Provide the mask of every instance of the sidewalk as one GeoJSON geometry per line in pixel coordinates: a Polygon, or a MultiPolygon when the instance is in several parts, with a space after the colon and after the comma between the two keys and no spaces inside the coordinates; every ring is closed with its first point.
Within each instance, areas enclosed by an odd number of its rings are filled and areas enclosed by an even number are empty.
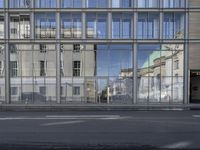
{"type": "Polygon", "coordinates": [[[154,111],[159,110],[200,110],[200,104],[172,104],[174,105],[161,104],[141,105],[136,104],[132,105],[116,105],[112,104],[106,105],[108,104],[1,104],[0,107],[0,112],[7,111],[67,111],[72,110],[77,111],[82,110],[101,111],[117,110],[124,111],[137,111],[156,110],[154,111]]]}

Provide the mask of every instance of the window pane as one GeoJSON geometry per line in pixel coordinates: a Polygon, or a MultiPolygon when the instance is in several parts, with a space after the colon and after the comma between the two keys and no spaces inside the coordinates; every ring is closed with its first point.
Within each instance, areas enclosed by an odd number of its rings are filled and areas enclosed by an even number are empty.
{"type": "Polygon", "coordinates": [[[31,4],[31,1],[29,0],[9,0],[9,7],[12,8],[29,8],[31,4]]]}
{"type": "Polygon", "coordinates": [[[96,26],[95,19],[89,18],[88,18],[87,21],[87,37],[90,38],[95,38],[96,36],[96,27],[95,24],[96,26]]]}
{"type": "Polygon", "coordinates": [[[5,91],[4,93],[5,89],[5,70],[4,72],[5,68],[4,70],[5,66],[5,57],[4,53],[5,55],[4,49],[5,51],[5,46],[2,44],[0,44],[0,101],[1,103],[5,103],[5,91]]]}
{"type": "Polygon", "coordinates": [[[0,8],[4,8],[4,0],[0,0],[0,8]]]}
{"type": "Polygon", "coordinates": [[[157,8],[159,5],[159,1],[157,0],[137,0],[138,6],[138,8],[157,8]]]}
{"type": "Polygon", "coordinates": [[[61,37],[64,38],[81,38],[82,33],[82,29],[81,14],[67,14],[63,13],[62,15],[61,13],[61,37]]]}
{"type": "Polygon", "coordinates": [[[87,37],[90,38],[106,38],[107,36],[107,16],[104,14],[87,14],[87,37]]]}
{"type": "Polygon", "coordinates": [[[97,6],[97,0],[87,0],[87,4],[88,8],[96,8],[97,6]]]}
{"type": "Polygon", "coordinates": [[[62,0],[61,7],[64,8],[72,8],[73,4],[73,1],[71,0],[62,0]]]}
{"type": "Polygon", "coordinates": [[[112,38],[120,38],[120,17],[119,19],[115,18],[114,17],[112,24],[112,38]]]}
{"type": "Polygon", "coordinates": [[[123,30],[122,28],[122,38],[130,38],[131,36],[131,19],[123,19],[122,26],[123,30]]]}
{"type": "Polygon", "coordinates": [[[184,14],[180,13],[165,13],[164,16],[164,21],[163,25],[164,29],[163,30],[164,38],[167,39],[180,39],[184,38],[184,14]]]}
{"type": "Polygon", "coordinates": [[[107,26],[106,19],[100,19],[98,20],[97,29],[97,37],[100,38],[106,38],[107,32],[107,26]]]}
{"type": "Polygon", "coordinates": [[[35,7],[38,8],[56,8],[56,0],[35,0],[35,7]]]}
{"type": "Polygon", "coordinates": [[[98,8],[107,8],[108,6],[108,0],[98,0],[98,8]]]}
{"type": "Polygon", "coordinates": [[[173,86],[172,84],[173,88],[173,102],[180,102],[178,103],[183,102],[183,77],[177,76],[178,77],[174,77],[173,80],[173,86]]]}
{"type": "Polygon", "coordinates": [[[113,14],[112,27],[112,38],[130,38],[131,36],[131,15],[129,14],[113,14]]]}
{"type": "Polygon", "coordinates": [[[137,35],[138,33],[137,37],[140,39],[151,39],[158,38],[159,28],[159,14],[155,13],[139,13],[138,16],[138,26],[137,35]]]}
{"type": "Polygon", "coordinates": [[[108,76],[109,59],[109,54],[107,50],[106,49],[104,50],[102,49],[98,50],[97,48],[97,57],[96,55],[97,59],[97,76],[108,76]]]}
{"type": "Polygon", "coordinates": [[[82,6],[82,0],[73,0],[73,8],[81,8],[82,6]]]}
{"type": "Polygon", "coordinates": [[[10,18],[10,38],[13,39],[25,39],[30,37],[30,15],[26,14],[22,14],[18,15],[17,14],[13,15],[11,13],[10,18]]]}
{"type": "Polygon", "coordinates": [[[185,0],[164,0],[163,5],[164,3],[164,8],[184,8],[185,6],[185,0]]]}
{"type": "Polygon", "coordinates": [[[121,0],[121,4],[122,6],[120,7],[125,8],[130,8],[131,6],[131,0],[121,0]]]}
{"type": "Polygon", "coordinates": [[[112,0],[112,8],[120,8],[120,0],[112,0]]]}
{"type": "Polygon", "coordinates": [[[0,14],[0,39],[3,39],[4,37],[4,31],[5,33],[4,28],[4,15],[2,14],[0,14]]]}
{"type": "Polygon", "coordinates": [[[37,38],[55,38],[56,34],[56,26],[55,13],[43,13],[41,14],[36,14],[35,17],[35,27],[36,31],[35,36],[37,38]]]}

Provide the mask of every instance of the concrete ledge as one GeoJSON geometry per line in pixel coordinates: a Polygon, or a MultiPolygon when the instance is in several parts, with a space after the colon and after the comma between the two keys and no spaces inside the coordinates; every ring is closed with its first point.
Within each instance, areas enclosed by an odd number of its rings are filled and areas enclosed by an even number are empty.
{"type": "Polygon", "coordinates": [[[194,110],[200,110],[200,104],[182,104],[168,105],[164,104],[150,105],[116,105],[96,104],[72,104],[56,104],[52,105],[42,104],[43,105],[35,104],[1,104],[0,106],[0,110],[1,112],[12,111],[36,111],[60,111],[77,111],[81,110],[94,111],[107,111],[112,110],[123,111],[127,111],[146,110],[144,111],[151,110],[194,110]]]}

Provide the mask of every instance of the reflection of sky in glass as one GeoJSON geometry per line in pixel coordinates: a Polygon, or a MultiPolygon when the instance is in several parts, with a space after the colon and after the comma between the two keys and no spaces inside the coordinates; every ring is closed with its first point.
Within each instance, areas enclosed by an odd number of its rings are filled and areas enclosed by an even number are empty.
{"type": "Polygon", "coordinates": [[[139,45],[138,48],[138,60],[137,64],[138,62],[138,67],[140,68],[144,66],[146,64],[144,63],[149,63],[149,59],[150,55],[152,55],[156,50],[158,51],[158,55],[160,54],[158,50],[160,50],[160,46],[158,45],[139,45]]]}
{"type": "Polygon", "coordinates": [[[103,90],[107,90],[108,82],[108,80],[106,79],[98,79],[98,94],[102,93],[103,90]]]}
{"type": "Polygon", "coordinates": [[[108,49],[104,49],[104,50],[102,49],[107,47],[106,46],[100,45],[98,46],[97,47],[97,75],[100,76],[119,76],[122,69],[127,69],[132,68],[132,50],[130,49],[124,49],[124,47],[127,48],[131,48],[131,46],[129,45],[110,45],[110,48],[108,49]],[[123,49],[120,48],[123,47],[123,49]]]}
{"type": "Polygon", "coordinates": [[[39,0],[35,1],[36,3],[36,5],[37,9],[38,7],[41,8],[55,8],[56,6],[56,2],[58,1],[54,0],[39,0]]]}
{"type": "Polygon", "coordinates": [[[4,7],[4,3],[3,0],[0,0],[0,8],[3,8],[4,7]]]}
{"type": "Polygon", "coordinates": [[[107,33],[106,28],[106,19],[99,19],[98,22],[97,27],[97,31],[98,37],[103,38],[107,37],[106,36],[106,31],[107,33]]]}

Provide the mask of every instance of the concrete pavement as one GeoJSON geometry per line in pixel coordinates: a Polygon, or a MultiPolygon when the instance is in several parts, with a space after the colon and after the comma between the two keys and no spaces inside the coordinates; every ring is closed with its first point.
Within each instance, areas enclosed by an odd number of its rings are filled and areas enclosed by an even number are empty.
{"type": "Polygon", "coordinates": [[[13,111],[26,111],[24,112],[31,111],[39,112],[44,111],[42,112],[48,111],[46,112],[53,111],[67,111],[74,110],[78,111],[82,110],[86,111],[91,110],[97,111],[98,110],[141,110],[200,110],[200,104],[147,104],[149,105],[141,104],[133,104],[135,105],[127,104],[122,104],[124,105],[116,104],[92,104],[0,104],[0,112],[13,111]]]}
{"type": "Polygon", "coordinates": [[[56,149],[122,149],[124,150],[129,149],[133,150],[142,149],[150,149],[154,150],[159,149],[200,149],[200,111],[69,111],[65,112],[0,112],[0,149],[56,149]]]}

